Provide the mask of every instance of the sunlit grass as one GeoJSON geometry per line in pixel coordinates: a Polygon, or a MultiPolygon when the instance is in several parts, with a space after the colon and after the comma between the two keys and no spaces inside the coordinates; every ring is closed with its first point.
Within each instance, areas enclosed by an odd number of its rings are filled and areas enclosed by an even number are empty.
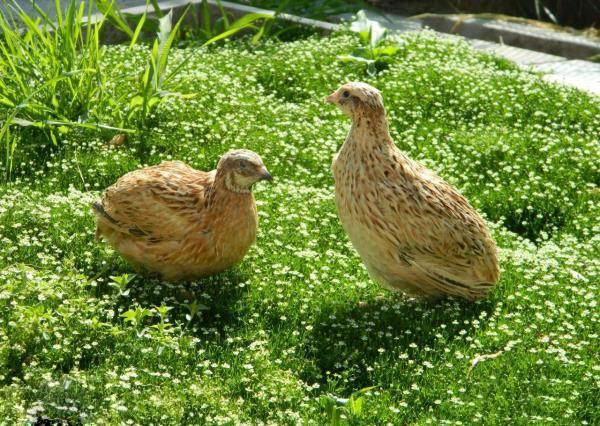
{"type": "MultiPolygon", "coordinates": [[[[22,150],[14,167],[15,182],[0,187],[0,418],[12,423],[44,417],[85,423],[226,424],[267,422],[285,424],[329,422],[324,397],[330,396],[354,424],[457,423],[510,424],[596,424],[600,370],[597,359],[599,254],[598,159],[600,101],[582,93],[549,85],[501,60],[476,54],[470,48],[425,33],[403,36],[401,52],[389,68],[372,77],[336,59],[359,45],[355,37],[343,34],[282,44],[269,41],[256,47],[234,42],[211,50],[197,49],[170,85],[188,97],[168,97],[150,117],[151,128],[115,148],[106,144],[112,135],[83,130],[54,151],[22,150]],[[368,277],[336,218],[330,169],[332,155],[342,143],[350,123],[321,99],[347,80],[366,80],[382,90],[397,145],[458,186],[487,218],[500,248],[503,276],[491,299],[473,304],[450,299],[431,306],[380,290],[368,277]],[[258,151],[276,179],[273,185],[260,185],[255,190],[261,222],[258,243],[241,265],[219,276],[186,285],[163,284],[151,277],[136,277],[128,284],[115,284],[112,278],[133,272],[106,244],[96,242],[89,203],[126,171],[176,157],[202,169],[212,169],[221,154],[234,146],[258,151]],[[370,386],[358,413],[348,410],[341,399],[370,386]]],[[[129,114],[128,92],[148,56],[147,49],[112,46],[102,52],[107,90],[126,95],[118,113],[129,114]]],[[[170,67],[187,57],[190,49],[173,49],[170,67]]]]}

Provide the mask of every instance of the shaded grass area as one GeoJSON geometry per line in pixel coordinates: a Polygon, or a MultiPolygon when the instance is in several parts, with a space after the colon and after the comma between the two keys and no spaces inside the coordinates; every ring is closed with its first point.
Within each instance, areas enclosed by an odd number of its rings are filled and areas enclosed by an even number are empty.
{"type": "MultiPolygon", "coordinates": [[[[600,274],[598,228],[599,101],[578,91],[550,85],[502,60],[472,52],[469,47],[422,33],[402,36],[403,49],[389,68],[371,79],[359,68],[339,64],[336,57],[352,50],[359,41],[345,33],[284,44],[269,42],[253,48],[238,42],[212,50],[199,49],[175,79],[174,87],[192,98],[170,98],[151,119],[154,127],[114,148],[105,143],[113,135],[80,131],[54,151],[24,150],[18,153],[13,182],[0,187],[0,381],[0,418],[18,421],[42,417],[86,423],[225,424],[262,421],[283,424],[328,422],[319,398],[327,394],[343,397],[372,385],[362,412],[347,420],[355,424],[473,422],[492,424],[598,422],[597,391],[600,376],[594,341],[598,337],[597,282],[600,274]],[[350,123],[321,99],[347,80],[365,80],[382,89],[396,145],[459,187],[488,219],[501,249],[503,278],[489,300],[472,304],[452,299],[429,305],[386,292],[371,281],[339,225],[332,199],[331,157],[342,143],[350,123]],[[135,277],[124,294],[111,285],[111,277],[132,271],[106,244],[96,242],[89,203],[122,174],[143,165],[176,158],[202,169],[212,169],[223,151],[244,147],[260,153],[277,182],[255,188],[262,228],[256,246],[240,266],[218,276],[190,284],[170,285],[151,277],[135,277]],[[193,299],[202,309],[193,316],[189,306],[193,299]],[[156,310],[163,306],[171,308],[164,317],[156,310]],[[472,363],[484,354],[496,356],[472,363]]],[[[111,90],[126,94],[147,52],[115,46],[105,50],[103,71],[111,90]]],[[[189,53],[188,48],[173,51],[172,67],[189,53]]],[[[31,135],[22,132],[21,147],[31,135]]]]}

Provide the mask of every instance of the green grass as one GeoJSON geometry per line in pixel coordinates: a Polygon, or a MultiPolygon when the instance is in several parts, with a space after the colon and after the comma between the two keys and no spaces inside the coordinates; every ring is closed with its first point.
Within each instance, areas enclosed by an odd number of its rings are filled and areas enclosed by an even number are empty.
{"type": "MultiPolygon", "coordinates": [[[[0,185],[0,422],[11,424],[43,417],[93,424],[149,424],[328,423],[323,401],[327,395],[344,398],[368,386],[361,411],[341,419],[352,424],[473,424],[598,424],[600,368],[598,364],[598,280],[600,276],[599,171],[600,101],[583,93],[548,84],[502,60],[474,53],[470,48],[425,33],[404,36],[402,49],[391,66],[374,77],[335,59],[360,45],[355,36],[341,34],[286,43],[265,42],[257,47],[235,41],[213,49],[198,49],[171,83],[175,91],[195,96],[167,98],[150,118],[151,127],[116,149],[105,145],[112,135],[79,128],[55,150],[26,149],[28,133],[18,133],[23,149],[16,152],[12,182],[0,185]],[[503,277],[489,299],[474,304],[453,300],[427,305],[383,290],[370,280],[336,218],[330,169],[332,155],[344,140],[349,121],[321,99],[347,80],[365,80],[382,89],[396,144],[458,186],[487,218],[500,247],[503,277]],[[255,190],[261,222],[257,244],[240,266],[212,278],[176,286],[138,276],[123,291],[110,279],[132,271],[107,245],[94,241],[94,227],[89,202],[126,171],[176,157],[204,170],[213,168],[221,154],[233,147],[258,151],[276,179],[273,185],[260,185],[255,190]],[[477,356],[498,355],[471,366],[477,356]]],[[[127,94],[149,55],[145,48],[113,46],[103,50],[103,77],[114,94],[127,94]]],[[[175,67],[192,50],[172,49],[169,67],[175,67]]],[[[115,117],[115,111],[92,111],[96,116],[115,117]]],[[[118,114],[127,114],[129,102],[124,101],[118,114]]]]}

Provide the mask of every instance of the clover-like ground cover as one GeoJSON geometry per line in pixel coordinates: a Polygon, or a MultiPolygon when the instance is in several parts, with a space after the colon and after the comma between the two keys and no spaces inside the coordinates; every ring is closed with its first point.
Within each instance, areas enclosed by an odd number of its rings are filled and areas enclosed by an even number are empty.
{"type": "MultiPolygon", "coordinates": [[[[170,98],[153,117],[155,127],[113,149],[104,143],[111,136],[80,132],[52,152],[28,146],[24,132],[12,183],[0,186],[0,422],[10,423],[44,417],[86,423],[115,424],[328,423],[320,401],[325,394],[344,397],[372,385],[360,413],[347,417],[354,424],[458,423],[513,424],[598,424],[600,366],[598,362],[599,207],[600,101],[583,93],[550,85],[504,61],[472,52],[468,46],[423,33],[402,36],[403,48],[393,65],[372,78],[335,60],[358,44],[354,36],[342,34],[281,44],[272,41],[253,49],[238,41],[213,50],[198,49],[177,77],[177,88],[194,98],[170,98]],[[368,277],[336,218],[330,169],[332,155],[342,143],[350,123],[336,109],[321,102],[324,96],[347,80],[365,80],[383,90],[393,136],[398,146],[458,186],[488,219],[500,249],[503,277],[489,299],[473,304],[451,299],[433,305],[410,300],[378,288],[368,277]],[[96,242],[89,202],[127,170],[169,159],[181,159],[200,169],[213,169],[220,154],[233,147],[257,150],[275,177],[274,185],[259,185],[255,190],[261,222],[257,244],[241,265],[219,276],[186,285],[165,284],[149,277],[137,277],[123,290],[109,278],[132,271],[106,244],[96,242]]],[[[104,70],[115,91],[128,91],[147,53],[115,46],[107,48],[104,70]]],[[[192,50],[174,50],[172,66],[192,50]]]]}

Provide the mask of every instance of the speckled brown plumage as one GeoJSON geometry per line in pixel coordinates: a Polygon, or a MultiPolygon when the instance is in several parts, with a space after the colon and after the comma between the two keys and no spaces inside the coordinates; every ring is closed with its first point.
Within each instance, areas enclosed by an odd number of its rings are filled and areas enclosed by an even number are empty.
{"type": "Polygon", "coordinates": [[[395,146],[389,134],[382,97],[376,89],[364,83],[348,83],[328,97],[327,101],[337,104],[352,120],[351,129],[341,149],[334,160],[332,168],[335,181],[335,200],[341,222],[372,278],[388,288],[416,296],[436,297],[451,294],[473,300],[484,298],[500,277],[495,244],[482,218],[456,189],[419,163],[410,159],[395,146]]]}
{"type": "Polygon", "coordinates": [[[97,237],[103,237],[132,264],[139,268],[158,273],[168,281],[192,279],[217,273],[241,261],[256,238],[258,220],[254,198],[251,192],[252,185],[259,180],[271,178],[259,156],[248,150],[235,150],[224,155],[220,160],[216,170],[209,172],[198,171],[179,161],[172,161],[134,171],[126,174],[105,191],[102,200],[93,204],[97,227],[97,237]]]}

